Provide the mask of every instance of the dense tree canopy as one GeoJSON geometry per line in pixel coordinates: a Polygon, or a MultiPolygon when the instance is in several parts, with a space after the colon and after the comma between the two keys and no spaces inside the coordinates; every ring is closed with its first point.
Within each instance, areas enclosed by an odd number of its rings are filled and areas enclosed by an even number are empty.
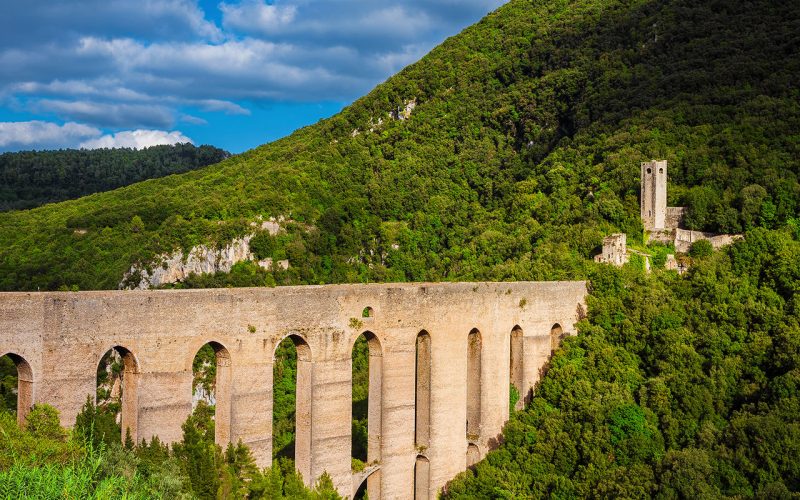
{"type": "MultiPolygon", "coordinates": [[[[115,288],[133,262],[149,262],[157,254],[202,243],[222,244],[251,231],[256,218],[287,217],[284,234],[257,234],[252,249],[259,258],[289,259],[291,268],[268,270],[245,261],[226,274],[192,277],[178,286],[241,286],[364,281],[590,279],[589,316],[553,359],[528,408],[516,414],[505,431],[505,444],[447,487],[450,497],[785,497],[800,492],[800,377],[800,267],[800,88],[800,10],[795,2],[656,0],[513,0],[330,119],[210,167],[28,211],[0,214],[0,289],[115,288]],[[687,225],[697,229],[745,233],[746,240],[721,253],[699,244],[691,251],[693,269],[685,278],[661,270],[646,276],[635,260],[622,271],[592,263],[590,258],[608,232],[626,231],[629,243],[643,244],[638,201],[639,162],[656,157],[670,161],[670,205],[688,206],[687,225]],[[417,104],[408,120],[393,119],[390,114],[413,100],[417,104]]],[[[173,458],[194,461],[183,475],[218,481],[197,487],[209,492],[233,481],[199,470],[224,470],[222,453],[189,426],[186,446],[173,458]]],[[[276,364],[276,445],[284,450],[292,441],[293,365],[276,364]]],[[[292,357],[288,345],[277,358],[292,357]]],[[[356,412],[355,429],[365,427],[356,412]]]]}
{"type": "Polygon", "coordinates": [[[184,172],[220,162],[231,155],[225,151],[208,145],[196,147],[188,142],[183,144],[153,146],[139,150],[127,148],[8,152],[0,154],[0,211],[32,208],[43,204],[72,199],[98,192],[106,191],[141,181],[184,172]]]}
{"type": "Polygon", "coordinates": [[[800,492],[800,311],[800,241],[786,232],[754,230],[728,251],[697,260],[685,279],[667,271],[648,276],[632,264],[621,270],[602,265],[592,271],[588,318],[579,324],[580,334],[556,353],[528,408],[516,414],[504,430],[505,442],[473,470],[464,473],[449,484],[447,498],[572,498],[603,497],[626,498],[711,498],[734,497],[787,498],[800,492]]]}
{"type": "Polygon", "coordinates": [[[297,222],[268,252],[289,260],[292,268],[263,275],[256,269],[239,275],[253,284],[466,279],[530,279],[586,276],[585,262],[609,231],[626,231],[631,241],[638,241],[638,162],[659,157],[670,161],[670,205],[688,205],[691,227],[726,231],[779,227],[798,214],[800,159],[800,101],[797,35],[800,11],[793,2],[656,0],[514,0],[450,40],[335,116],[282,139],[201,170],[144,182],[109,192],[28,211],[0,214],[0,289],[115,288],[132,263],[203,242],[221,243],[249,231],[255,217],[285,216],[297,222]],[[417,104],[408,120],[390,119],[389,113],[414,98],[417,104]]]}

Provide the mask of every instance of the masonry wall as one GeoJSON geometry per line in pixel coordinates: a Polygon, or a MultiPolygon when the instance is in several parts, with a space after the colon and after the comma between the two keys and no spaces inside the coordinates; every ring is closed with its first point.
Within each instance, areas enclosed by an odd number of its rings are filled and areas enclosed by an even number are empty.
{"type": "Polygon", "coordinates": [[[181,424],[191,412],[192,360],[198,349],[211,340],[225,350],[228,382],[228,403],[217,416],[230,421],[228,432],[217,436],[223,441],[240,439],[250,447],[261,467],[271,463],[272,371],[274,347],[289,334],[302,338],[310,349],[310,415],[310,457],[303,469],[309,484],[327,470],[342,495],[351,495],[357,485],[350,470],[351,442],[351,359],[353,343],[362,332],[371,331],[381,346],[381,439],[370,438],[381,445],[379,471],[381,498],[411,498],[414,487],[414,467],[419,454],[429,459],[429,498],[433,498],[449,479],[466,468],[469,443],[466,436],[467,340],[471,329],[481,333],[481,422],[478,439],[471,439],[481,457],[495,445],[509,411],[510,352],[511,332],[516,326],[522,330],[522,384],[526,395],[536,383],[551,353],[550,329],[557,323],[570,335],[584,308],[585,282],[489,283],[343,285],[242,289],[26,293],[0,293],[0,354],[15,353],[30,364],[33,376],[33,401],[48,403],[59,409],[64,426],[71,426],[87,395],[95,395],[96,369],[103,354],[115,345],[126,348],[136,359],[137,384],[133,438],[138,441],[157,435],[166,443],[181,439],[181,424]],[[414,448],[416,335],[423,329],[431,335],[430,445],[424,451],[414,448]],[[374,309],[372,318],[360,317],[365,306],[374,309]]]}

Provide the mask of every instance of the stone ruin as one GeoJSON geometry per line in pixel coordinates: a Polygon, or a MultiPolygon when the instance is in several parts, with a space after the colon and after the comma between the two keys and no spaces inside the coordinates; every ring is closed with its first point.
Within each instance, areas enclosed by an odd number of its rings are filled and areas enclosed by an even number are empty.
{"type": "MultiPolygon", "coordinates": [[[[743,235],[718,234],[691,230],[683,228],[686,207],[667,207],[667,184],[668,176],[666,160],[652,160],[641,163],[641,178],[640,215],[643,226],[646,232],[646,243],[654,241],[674,245],[676,252],[682,254],[688,253],[693,243],[702,240],[709,241],[715,250],[731,244],[743,235]]],[[[621,266],[628,262],[628,254],[632,252],[626,248],[626,234],[618,233],[603,238],[603,252],[593,258],[597,262],[621,266]]],[[[669,254],[665,265],[666,269],[675,270],[682,274],[687,268],[686,261],[669,254]]],[[[649,263],[648,256],[644,255],[646,263],[649,263]]]]}
{"type": "Polygon", "coordinates": [[[611,264],[620,267],[628,262],[628,258],[626,240],[626,233],[616,233],[603,238],[603,246],[602,253],[594,257],[595,262],[611,264]]]}

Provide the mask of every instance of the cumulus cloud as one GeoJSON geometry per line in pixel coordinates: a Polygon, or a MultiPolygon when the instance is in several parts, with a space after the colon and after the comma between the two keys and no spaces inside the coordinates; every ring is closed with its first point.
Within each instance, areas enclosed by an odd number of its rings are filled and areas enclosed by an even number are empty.
{"type": "Polygon", "coordinates": [[[273,5],[264,3],[259,0],[246,0],[239,4],[221,3],[219,7],[223,15],[223,26],[230,30],[243,32],[258,33],[269,35],[289,24],[296,18],[297,5],[273,5]]]}
{"type": "Polygon", "coordinates": [[[60,148],[74,146],[77,142],[102,134],[99,129],[82,124],[70,122],[61,125],[49,122],[39,121],[27,121],[23,122],[0,122],[0,148],[5,149],[30,147],[37,148],[60,148]]]}
{"type": "Polygon", "coordinates": [[[104,135],[101,137],[82,142],[79,147],[88,149],[109,148],[120,148],[124,147],[131,148],[140,149],[156,145],[169,145],[179,143],[190,143],[194,142],[179,131],[143,130],[133,130],[120,132],[113,134],[104,135]]]}
{"type": "MultiPolygon", "coordinates": [[[[271,102],[350,101],[423,55],[435,45],[502,4],[505,0],[344,0],[325,2],[307,0],[29,0],[22,2],[0,2],[0,17],[5,21],[0,40],[0,81],[0,109],[18,101],[27,118],[31,112],[71,123],[117,130],[169,130],[178,122],[199,127],[209,116],[195,117],[200,112],[247,116],[249,107],[271,102]]],[[[97,140],[103,132],[80,140],[97,140]]],[[[48,124],[46,128],[67,126],[48,124]]]]}

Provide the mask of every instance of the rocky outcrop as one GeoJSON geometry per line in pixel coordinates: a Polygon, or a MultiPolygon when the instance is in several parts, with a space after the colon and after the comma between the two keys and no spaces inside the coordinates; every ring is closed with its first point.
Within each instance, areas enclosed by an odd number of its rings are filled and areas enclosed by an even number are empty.
{"type": "MultiPolygon", "coordinates": [[[[119,285],[121,289],[143,289],[155,288],[165,284],[177,283],[186,279],[189,275],[194,274],[229,272],[235,264],[243,261],[256,260],[248,245],[254,234],[250,234],[233,240],[227,245],[221,248],[215,248],[204,245],[194,246],[186,255],[180,249],[170,254],[164,254],[155,259],[149,266],[134,264],[124,276],[119,285]]],[[[271,220],[251,224],[273,235],[281,230],[280,221],[271,220]]],[[[273,260],[268,258],[256,262],[265,269],[272,269],[273,260]]],[[[277,262],[279,267],[285,269],[289,267],[288,259],[277,262]]]]}

